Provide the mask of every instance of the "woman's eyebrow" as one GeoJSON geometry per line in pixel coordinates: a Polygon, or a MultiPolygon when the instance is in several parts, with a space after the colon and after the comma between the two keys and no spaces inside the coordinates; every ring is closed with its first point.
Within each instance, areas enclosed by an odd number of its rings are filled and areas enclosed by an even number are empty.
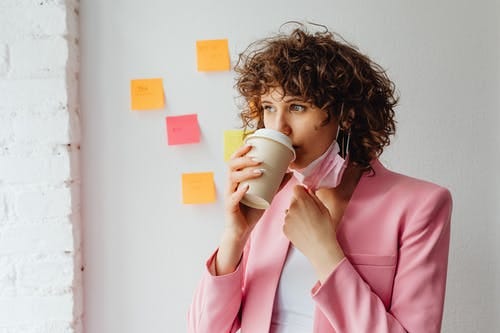
{"type": "Polygon", "coordinates": [[[288,103],[292,102],[307,103],[307,102],[300,98],[296,97],[285,97],[283,100],[283,102],[288,103]]]}

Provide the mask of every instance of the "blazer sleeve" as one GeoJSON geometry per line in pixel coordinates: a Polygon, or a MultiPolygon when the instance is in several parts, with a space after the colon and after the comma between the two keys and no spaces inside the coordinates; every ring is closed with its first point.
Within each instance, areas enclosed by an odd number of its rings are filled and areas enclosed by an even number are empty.
{"type": "Polygon", "coordinates": [[[218,250],[215,251],[206,262],[205,270],[196,290],[188,312],[188,333],[235,333],[240,327],[240,321],[239,314],[241,305],[245,266],[247,253],[250,242],[248,241],[241,261],[236,270],[232,273],[219,276],[215,276],[215,258],[218,250]]]}
{"type": "Polygon", "coordinates": [[[450,234],[450,227],[452,200],[448,190],[436,186],[419,201],[405,219],[407,220],[401,228],[399,239],[399,256],[392,293],[392,301],[389,309],[385,308],[384,304],[357,272],[353,265],[345,257],[335,268],[323,284],[317,283],[312,290],[312,296],[320,310],[334,328],[339,332],[423,332],[427,333],[440,332],[443,310],[445,291],[450,234]]]}

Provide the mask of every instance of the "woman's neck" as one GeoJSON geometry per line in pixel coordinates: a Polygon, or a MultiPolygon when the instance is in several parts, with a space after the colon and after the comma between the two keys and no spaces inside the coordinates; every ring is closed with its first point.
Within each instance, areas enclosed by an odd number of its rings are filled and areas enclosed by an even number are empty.
{"type": "Polygon", "coordinates": [[[336,189],[337,194],[338,198],[346,202],[350,200],[360,180],[362,175],[365,170],[357,165],[349,164],[345,170],[343,175],[342,180],[338,187],[336,189]]]}

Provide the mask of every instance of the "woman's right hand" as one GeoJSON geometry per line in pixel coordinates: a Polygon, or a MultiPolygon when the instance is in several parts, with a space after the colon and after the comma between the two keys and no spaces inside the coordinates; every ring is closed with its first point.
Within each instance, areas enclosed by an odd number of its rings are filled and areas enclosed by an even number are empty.
{"type": "Polygon", "coordinates": [[[234,153],[228,163],[228,187],[226,192],[225,205],[225,233],[229,236],[231,236],[238,240],[245,242],[258,221],[263,214],[264,210],[255,209],[242,204],[240,202],[245,194],[248,190],[248,186],[238,186],[243,182],[247,180],[257,178],[262,175],[263,171],[259,166],[263,162],[248,156],[247,153],[253,148],[250,146],[242,146],[234,153]]]}
{"type": "Polygon", "coordinates": [[[248,207],[240,203],[241,200],[248,189],[248,186],[239,186],[240,183],[246,180],[260,177],[263,171],[258,167],[262,162],[251,158],[246,154],[251,150],[252,146],[242,146],[234,153],[228,163],[228,185],[225,196],[225,227],[215,261],[215,275],[222,275],[230,273],[234,271],[238,265],[242,255],[244,247],[253,229],[262,215],[264,211],[248,207]]]}

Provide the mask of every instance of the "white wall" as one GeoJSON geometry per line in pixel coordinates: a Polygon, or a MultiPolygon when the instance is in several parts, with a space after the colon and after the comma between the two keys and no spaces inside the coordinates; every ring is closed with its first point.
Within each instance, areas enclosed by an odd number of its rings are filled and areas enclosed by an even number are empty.
{"type": "Polygon", "coordinates": [[[381,160],[395,170],[439,183],[451,189],[454,199],[452,238],[443,332],[494,332],[500,325],[500,291],[496,284],[500,277],[499,262],[500,212],[496,204],[500,199],[498,174],[500,138],[498,134],[500,99],[500,6],[498,1],[330,1],[257,1],[237,3],[233,1],[121,1],[87,0],[81,5],[82,49],[82,67],[83,183],[85,322],[87,332],[185,332],[186,311],[205,259],[216,245],[223,225],[221,200],[225,182],[225,167],[222,157],[222,131],[237,126],[233,73],[196,73],[195,40],[228,38],[233,59],[251,41],[275,31],[286,20],[309,20],[325,24],[358,46],[386,69],[399,88],[401,98],[398,114],[398,135],[381,160]],[[147,112],[131,112],[129,106],[129,83],[131,78],[163,77],[167,103],[165,110],[147,112]],[[181,204],[180,179],[181,172],[214,171],[218,194],[217,204],[188,206],[181,204]],[[201,144],[169,147],[165,144],[165,116],[198,112],[202,134],[201,144]]]}
{"type": "Polygon", "coordinates": [[[78,2],[71,0],[52,1],[48,0],[0,0],[0,333],[66,333],[81,332],[82,296],[80,242],[78,145],[79,141],[77,93],[78,51],[78,2]]]}

